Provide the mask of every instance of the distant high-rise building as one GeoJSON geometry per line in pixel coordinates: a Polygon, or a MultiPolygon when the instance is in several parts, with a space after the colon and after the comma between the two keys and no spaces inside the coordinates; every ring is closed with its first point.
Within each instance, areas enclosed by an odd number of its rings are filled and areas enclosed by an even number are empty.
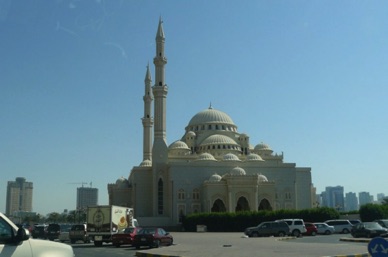
{"type": "Polygon", "coordinates": [[[345,194],[345,211],[351,211],[358,210],[358,200],[356,194],[357,193],[349,192],[345,194]]]}
{"type": "Polygon", "coordinates": [[[386,198],[384,193],[381,193],[377,194],[377,200],[378,202],[382,202],[384,198],[386,198]]]}
{"type": "Polygon", "coordinates": [[[81,187],[77,188],[77,207],[76,205],[77,210],[85,209],[89,206],[93,206],[98,205],[98,190],[97,188],[87,187],[81,187]]]}
{"type": "Polygon", "coordinates": [[[369,192],[359,192],[359,204],[360,208],[361,206],[366,204],[374,202],[373,201],[373,196],[371,196],[369,192]]]}
{"type": "Polygon", "coordinates": [[[322,192],[322,206],[330,207],[335,208],[338,210],[344,210],[344,205],[345,207],[344,200],[344,188],[341,186],[337,186],[335,187],[326,187],[326,188],[325,192],[322,192]]]}
{"type": "Polygon", "coordinates": [[[33,182],[26,182],[26,179],[22,177],[17,177],[15,181],[8,181],[7,187],[6,206],[6,215],[11,216],[16,212],[31,212],[32,210],[33,182]]]}

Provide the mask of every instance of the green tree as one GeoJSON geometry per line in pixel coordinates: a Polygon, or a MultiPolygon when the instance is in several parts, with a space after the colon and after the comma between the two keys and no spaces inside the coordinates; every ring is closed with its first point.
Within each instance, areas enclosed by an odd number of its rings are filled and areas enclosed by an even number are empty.
{"type": "Polygon", "coordinates": [[[384,213],[382,208],[381,205],[375,204],[373,204],[369,203],[371,204],[366,204],[361,206],[359,211],[361,220],[365,222],[377,220],[375,219],[381,219],[384,217],[384,213]]]}
{"type": "Polygon", "coordinates": [[[52,212],[52,213],[47,214],[47,220],[48,222],[57,223],[61,222],[60,217],[61,219],[61,215],[60,214],[56,212],[52,212]]]}

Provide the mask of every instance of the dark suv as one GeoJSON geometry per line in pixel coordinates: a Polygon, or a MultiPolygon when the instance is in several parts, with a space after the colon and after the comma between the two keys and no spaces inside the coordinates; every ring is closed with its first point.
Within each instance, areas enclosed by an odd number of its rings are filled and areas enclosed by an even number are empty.
{"type": "Polygon", "coordinates": [[[47,228],[47,232],[46,234],[48,239],[52,241],[56,239],[58,239],[59,235],[61,231],[61,228],[59,224],[53,223],[51,224],[49,224],[47,228]]]}
{"type": "Polygon", "coordinates": [[[282,237],[287,235],[291,233],[289,227],[286,222],[280,221],[272,221],[270,222],[263,222],[258,225],[258,226],[254,227],[250,227],[245,229],[244,234],[248,236],[248,237],[269,236],[278,236],[282,237]]]}
{"type": "Polygon", "coordinates": [[[37,238],[46,239],[46,233],[47,225],[37,225],[39,224],[35,225],[34,226],[32,230],[31,234],[33,238],[37,238]]]}

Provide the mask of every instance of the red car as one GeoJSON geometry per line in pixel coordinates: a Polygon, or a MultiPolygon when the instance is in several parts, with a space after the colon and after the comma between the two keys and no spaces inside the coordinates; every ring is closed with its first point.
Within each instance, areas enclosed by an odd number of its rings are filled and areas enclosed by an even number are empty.
{"type": "Polygon", "coordinates": [[[132,245],[137,249],[138,249],[142,246],[147,246],[151,248],[154,247],[156,248],[162,245],[166,245],[168,246],[173,244],[173,239],[172,235],[167,232],[162,228],[141,228],[135,236],[132,245]]]}
{"type": "Polygon", "coordinates": [[[112,244],[117,247],[119,247],[122,245],[132,245],[134,237],[140,229],[140,227],[129,227],[116,234],[112,235],[112,244]]]}
{"type": "Polygon", "coordinates": [[[317,231],[317,227],[314,224],[309,222],[305,222],[305,226],[307,231],[303,234],[305,235],[309,235],[314,236],[316,235],[318,230],[317,231]]]}

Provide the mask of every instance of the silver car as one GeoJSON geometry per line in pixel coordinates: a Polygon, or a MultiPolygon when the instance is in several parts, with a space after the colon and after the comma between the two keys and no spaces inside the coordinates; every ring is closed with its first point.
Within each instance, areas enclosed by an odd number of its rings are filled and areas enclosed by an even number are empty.
{"type": "Polygon", "coordinates": [[[334,227],[329,225],[325,223],[314,223],[314,224],[317,228],[317,233],[320,234],[329,235],[335,233],[335,231],[334,227]]]}
{"type": "Polygon", "coordinates": [[[352,230],[353,226],[350,222],[349,220],[343,220],[337,219],[339,220],[328,220],[324,222],[328,224],[328,225],[333,226],[335,230],[335,233],[339,233],[348,234],[352,230]]]}

